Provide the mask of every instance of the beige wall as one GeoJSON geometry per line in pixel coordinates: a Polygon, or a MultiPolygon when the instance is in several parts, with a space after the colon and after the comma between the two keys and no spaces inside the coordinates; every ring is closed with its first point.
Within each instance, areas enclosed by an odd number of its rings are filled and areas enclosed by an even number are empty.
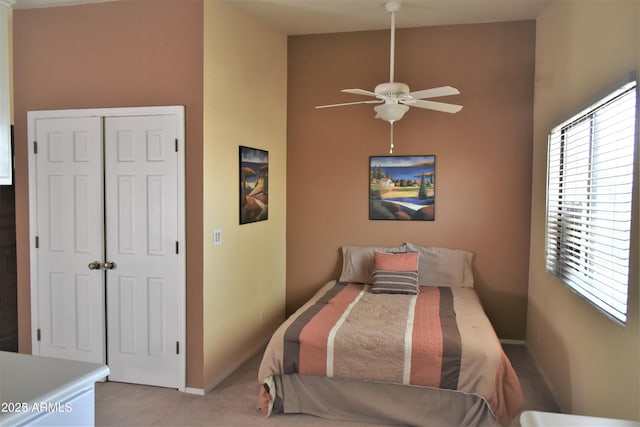
{"type": "Polygon", "coordinates": [[[289,44],[287,212],[287,309],[291,312],[328,280],[339,277],[341,265],[340,246],[345,245],[395,245],[408,241],[420,244],[469,249],[475,253],[474,268],[476,286],[483,303],[501,338],[525,339],[529,240],[535,21],[402,29],[397,32],[395,80],[409,84],[412,91],[450,84],[459,89],[462,95],[440,100],[464,104],[464,109],[456,115],[413,109],[395,126],[395,155],[436,155],[436,221],[429,222],[369,221],[368,216],[368,180],[369,156],[389,154],[389,124],[375,119],[372,105],[362,105],[320,110],[313,109],[315,105],[361,100],[357,96],[339,93],[342,88],[372,89],[389,78],[389,31],[377,31],[290,37],[289,44]]]}
{"type": "Polygon", "coordinates": [[[203,302],[204,306],[204,383],[206,387],[212,386],[260,345],[284,319],[285,301],[286,164],[286,124],[287,38],[223,2],[207,1],[205,5],[204,60],[204,238],[203,242],[204,264],[203,302]],[[267,150],[269,154],[269,220],[239,226],[239,145],[267,150]],[[222,229],[222,245],[213,247],[213,233],[216,228],[222,229]]]}
{"type": "MultiPolygon", "coordinates": [[[[635,1],[554,1],[537,20],[535,101],[534,114],[534,142],[527,342],[532,352],[550,383],[554,394],[563,411],[581,414],[640,420],[640,320],[638,278],[639,259],[638,242],[638,185],[635,192],[629,314],[627,328],[619,327],[571,292],[545,270],[544,257],[546,153],[547,134],[551,126],[568,117],[629,72],[640,68],[639,2],[635,1]]],[[[636,185],[638,180],[636,164],[636,185]]]]}
{"type": "Polygon", "coordinates": [[[167,105],[184,105],[186,110],[187,320],[187,387],[203,387],[202,334],[202,198],[203,24],[203,5],[201,1],[177,1],[157,2],[123,1],[78,6],[17,10],[13,12],[14,101],[18,280],[19,347],[21,352],[31,352],[30,313],[27,143],[26,113],[30,110],[167,105]]]}

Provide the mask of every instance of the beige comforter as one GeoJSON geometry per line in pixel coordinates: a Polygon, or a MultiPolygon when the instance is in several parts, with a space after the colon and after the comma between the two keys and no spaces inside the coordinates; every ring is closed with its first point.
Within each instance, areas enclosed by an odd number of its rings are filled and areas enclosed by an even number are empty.
{"type": "Polygon", "coordinates": [[[291,374],[399,384],[410,386],[446,389],[480,396],[487,404],[498,421],[505,426],[520,412],[523,400],[519,382],[473,289],[457,287],[422,287],[418,296],[381,294],[370,294],[366,285],[346,284],[333,281],[326,284],[321,290],[278,329],[269,343],[259,370],[259,382],[268,386],[261,388],[264,412],[269,415],[275,394],[274,376],[291,374]]]}

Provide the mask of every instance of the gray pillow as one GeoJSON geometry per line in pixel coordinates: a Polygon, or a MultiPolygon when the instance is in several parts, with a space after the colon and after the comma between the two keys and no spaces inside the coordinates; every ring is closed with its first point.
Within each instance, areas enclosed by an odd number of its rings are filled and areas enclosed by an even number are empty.
{"type": "Polygon", "coordinates": [[[406,252],[406,247],[404,245],[397,247],[374,247],[342,246],[343,262],[342,272],[339,281],[344,282],[369,284],[373,283],[373,272],[375,268],[375,264],[374,259],[376,251],[385,252],[406,252]]]}
{"type": "Polygon", "coordinates": [[[474,283],[472,269],[473,253],[469,251],[461,249],[454,249],[424,246],[420,246],[410,243],[405,243],[406,251],[415,251],[420,252],[418,284],[422,286],[450,286],[473,287],[474,283]]]}

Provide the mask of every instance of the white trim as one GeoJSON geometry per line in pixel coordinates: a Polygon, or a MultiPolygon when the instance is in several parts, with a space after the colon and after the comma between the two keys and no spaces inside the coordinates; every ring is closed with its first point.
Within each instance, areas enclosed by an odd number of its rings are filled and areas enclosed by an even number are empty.
{"type": "Polygon", "coordinates": [[[175,114],[184,117],[184,106],[143,106],[139,107],[125,107],[103,108],[76,109],[54,110],[50,110],[28,111],[28,118],[39,119],[83,117],[119,117],[149,115],[170,115],[175,114]]]}
{"type": "Polygon", "coordinates": [[[31,112],[27,112],[28,140],[27,144],[28,156],[29,205],[29,227],[30,269],[30,291],[31,303],[30,307],[31,317],[31,331],[32,355],[40,355],[40,348],[36,330],[39,324],[38,295],[38,269],[37,267],[38,253],[35,246],[35,238],[38,234],[37,227],[37,216],[35,212],[37,208],[37,195],[35,189],[37,188],[36,165],[36,159],[33,150],[33,142],[36,138],[35,119],[31,112]]]}
{"type": "Polygon", "coordinates": [[[185,178],[185,106],[150,106],[148,107],[130,107],[31,111],[27,112],[28,132],[28,141],[29,209],[29,227],[30,265],[31,313],[32,329],[31,333],[32,353],[37,355],[40,351],[35,329],[39,323],[37,306],[38,302],[37,287],[37,259],[38,254],[34,244],[37,233],[36,202],[37,198],[34,189],[36,185],[36,161],[32,145],[36,137],[36,131],[35,124],[37,119],[52,118],[97,117],[115,117],[157,115],[175,115],[177,123],[178,151],[178,239],[180,250],[178,255],[179,277],[179,296],[178,306],[180,354],[178,356],[179,364],[178,369],[179,383],[178,390],[186,392],[186,234],[185,199],[186,195],[185,178]]]}
{"type": "Polygon", "coordinates": [[[181,348],[179,362],[179,371],[178,373],[180,381],[179,390],[184,392],[186,387],[186,338],[187,334],[186,329],[186,222],[186,187],[185,142],[185,110],[184,106],[176,106],[175,108],[178,142],[178,170],[177,174],[178,202],[177,210],[178,230],[178,238],[180,249],[178,256],[179,287],[178,318],[180,323],[179,327],[181,348]]]}
{"type": "Polygon", "coordinates": [[[206,393],[205,389],[196,388],[186,387],[184,391],[185,393],[190,394],[199,395],[204,396],[206,393]]]}

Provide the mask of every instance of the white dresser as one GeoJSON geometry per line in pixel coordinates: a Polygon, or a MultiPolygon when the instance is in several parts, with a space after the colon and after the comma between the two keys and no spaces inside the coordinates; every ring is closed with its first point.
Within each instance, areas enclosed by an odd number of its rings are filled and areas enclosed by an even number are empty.
{"type": "Polygon", "coordinates": [[[5,352],[0,352],[0,426],[86,426],[95,424],[95,382],[109,375],[109,369],[106,365],[5,352]]]}
{"type": "Polygon", "coordinates": [[[528,410],[523,412],[520,417],[520,423],[522,427],[640,427],[640,422],[615,419],[602,418],[567,414],[545,412],[528,410]]]}

